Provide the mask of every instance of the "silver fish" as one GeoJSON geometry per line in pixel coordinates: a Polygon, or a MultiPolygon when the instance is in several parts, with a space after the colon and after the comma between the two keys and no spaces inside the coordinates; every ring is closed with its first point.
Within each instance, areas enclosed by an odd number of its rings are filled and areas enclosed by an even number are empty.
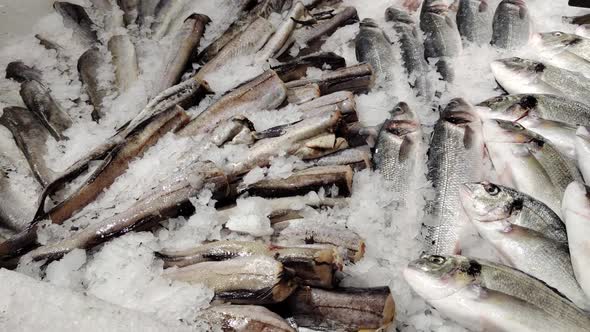
{"type": "Polygon", "coordinates": [[[426,255],[419,259],[412,261],[404,271],[404,277],[414,291],[445,316],[474,331],[489,329],[496,331],[507,331],[545,332],[562,330],[573,331],[587,331],[590,323],[590,319],[585,312],[578,308],[567,299],[543,282],[520,271],[497,263],[461,256],[448,256],[426,255]]]}
{"type": "Polygon", "coordinates": [[[494,14],[493,23],[493,31],[491,44],[497,47],[505,49],[516,49],[525,46],[529,41],[531,30],[531,24],[527,7],[524,0],[503,0],[498,6],[494,14]]]}
{"type": "Polygon", "coordinates": [[[577,137],[576,138],[575,147],[577,158],[577,163],[580,170],[586,183],[590,184],[590,127],[579,127],[576,133],[577,137]]]}
{"type": "Polygon", "coordinates": [[[61,16],[65,27],[73,30],[73,36],[77,42],[85,48],[89,48],[98,42],[97,34],[92,28],[94,24],[83,7],[78,5],[67,2],[62,2],[56,1],[53,5],[54,10],[61,16]]]}
{"type": "Polygon", "coordinates": [[[463,183],[481,180],[484,156],[484,149],[481,128],[481,123],[472,106],[462,99],[452,99],[442,113],[434,128],[428,153],[428,170],[427,179],[432,182],[435,192],[434,200],[430,202],[426,212],[424,225],[426,253],[443,254],[458,253],[461,249],[459,241],[461,232],[468,222],[467,218],[462,210],[459,195],[460,188],[463,183]]]}
{"type": "Polygon", "coordinates": [[[554,31],[543,33],[535,34],[533,38],[534,44],[540,46],[541,48],[555,52],[568,52],[577,56],[587,61],[590,61],[590,39],[575,34],[560,32],[562,31],[554,31]]]}
{"type": "Polygon", "coordinates": [[[138,62],[134,45],[131,41],[128,35],[117,35],[110,38],[108,42],[108,48],[112,56],[112,61],[115,68],[115,76],[118,89],[120,93],[124,92],[130,89],[138,79],[139,71],[138,62]]]}
{"type": "Polygon", "coordinates": [[[101,82],[100,78],[101,68],[107,64],[102,53],[96,48],[91,48],[80,56],[77,66],[80,75],[80,79],[84,84],[87,92],[94,107],[92,114],[92,119],[98,122],[104,115],[104,101],[106,97],[110,92],[110,89],[104,86],[104,82],[101,82]]]}
{"type": "Polygon", "coordinates": [[[492,37],[492,30],[493,14],[492,10],[489,6],[487,0],[459,0],[459,4],[457,14],[457,25],[460,35],[468,42],[484,45],[489,43],[492,37]]]}
{"type": "Polygon", "coordinates": [[[268,332],[295,332],[295,330],[281,317],[263,306],[249,305],[231,305],[223,304],[221,305],[214,305],[199,313],[199,319],[206,322],[215,327],[223,326],[224,330],[228,332],[248,331],[257,332],[267,331],[268,332]]]}
{"type": "Polygon", "coordinates": [[[138,11],[139,13],[138,7],[141,0],[117,0],[118,5],[124,13],[123,16],[126,27],[127,26],[135,24],[138,17],[138,11]]]}
{"type": "Polygon", "coordinates": [[[364,62],[370,64],[378,81],[382,83],[390,82],[394,77],[393,72],[393,68],[396,62],[393,54],[392,43],[382,30],[373,19],[367,18],[360,23],[360,29],[355,39],[355,47],[356,59],[360,62],[364,62]]]}

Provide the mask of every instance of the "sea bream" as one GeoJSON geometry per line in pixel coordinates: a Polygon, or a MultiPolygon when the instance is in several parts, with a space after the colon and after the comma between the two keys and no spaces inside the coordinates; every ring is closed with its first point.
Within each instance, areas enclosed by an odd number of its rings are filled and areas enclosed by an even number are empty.
{"type": "Polygon", "coordinates": [[[491,44],[497,47],[505,49],[515,49],[523,47],[528,43],[531,31],[531,24],[528,9],[524,0],[503,0],[496,9],[493,20],[493,30],[491,44]]]}
{"type": "Polygon", "coordinates": [[[535,33],[531,39],[530,45],[532,46],[536,54],[546,63],[557,67],[572,71],[581,73],[586,77],[590,77],[590,61],[574,47],[568,47],[566,40],[574,44],[579,40],[584,39],[583,37],[576,36],[573,38],[564,37],[562,44],[559,39],[562,35],[561,31],[551,33],[535,33]],[[575,53],[577,50],[578,54],[575,53]]]}

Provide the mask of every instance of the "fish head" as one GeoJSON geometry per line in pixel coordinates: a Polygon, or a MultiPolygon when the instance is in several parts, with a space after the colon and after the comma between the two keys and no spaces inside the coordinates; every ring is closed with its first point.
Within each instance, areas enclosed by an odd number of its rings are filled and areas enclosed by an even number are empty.
{"type": "Polygon", "coordinates": [[[546,67],[543,63],[537,61],[515,57],[512,57],[493,61],[490,65],[491,70],[497,82],[508,92],[520,90],[522,86],[527,86],[535,84],[539,79],[546,67]]]}
{"type": "MultiPolygon", "coordinates": [[[[564,193],[564,197],[562,203],[562,210],[565,214],[572,213],[577,215],[590,222],[590,187],[580,182],[574,181],[568,185],[564,193]]],[[[566,224],[569,219],[566,218],[566,224]]]]}
{"type": "Polygon", "coordinates": [[[565,33],[560,31],[554,31],[552,32],[540,33],[536,33],[532,36],[531,41],[531,45],[539,49],[546,50],[550,50],[563,49],[581,42],[584,39],[574,34],[565,33]]]}
{"type": "Polygon", "coordinates": [[[368,18],[364,18],[360,23],[360,27],[363,28],[379,28],[378,24],[377,23],[374,19],[368,18]]]}
{"type": "Polygon", "coordinates": [[[479,117],[475,112],[473,106],[466,101],[462,98],[453,98],[447,105],[441,114],[441,120],[442,120],[455,126],[464,127],[470,124],[476,123],[480,121],[479,117]]]}
{"type": "Polygon", "coordinates": [[[529,131],[519,124],[515,122],[497,119],[491,119],[483,121],[483,135],[485,143],[504,143],[523,144],[531,142],[541,138],[539,136],[529,131]]]}
{"type": "Polygon", "coordinates": [[[427,300],[439,300],[450,296],[471,284],[475,279],[463,271],[467,262],[466,257],[458,256],[422,255],[420,258],[410,262],[403,272],[405,279],[412,288],[422,297],[427,300]]]}
{"type": "Polygon", "coordinates": [[[406,11],[395,7],[388,7],[385,14],[387,20],[392,22],[406,24],[410,25],[415,24],[415,22],[411,15],[406,11]]]}
{"type": "Polygon", "coordinates": [[[514,121],[527,115],[530,111],[536,107],[537,103],[535,97],[531,95],[527,95],[523,96],[519,95],[501,95],[486,100],[476,105],[475,110],[481,119],[495,119],[510,120],[514,121]]]}
{"type": "Polygon", "coordinates": [[[468,183],[462,185],[459,194],[462,204],[467,214],[471,220],[481,222],[490,222],[504,220],[509,218],[513,211],[517,210],[522,205],[522,201],[514,198],[511,193],[503,187],[487,181],[482,182],[468,183]]]}
{"type": "Polygon", "coordinates": [[[415,132],[420,129],[420,124],[419,120],[417,116],[409,106],[404,102],[399,102],[395,107],[390,113],[391,115],[390,119],[386,120],[383,125],[382,129],[391,134],[397,136],[403,136],[410,133],[415,132]]]}

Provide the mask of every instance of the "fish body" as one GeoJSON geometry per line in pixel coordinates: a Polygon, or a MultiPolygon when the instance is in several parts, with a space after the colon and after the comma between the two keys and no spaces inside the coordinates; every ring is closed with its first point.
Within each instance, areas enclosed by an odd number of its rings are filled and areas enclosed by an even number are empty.
{"type": "MultiPolygon", "coordinates": [[[[15,174],[22,173],[28,175],[31,173],[26,170],[18,169],[19,165],[27,167],[27,162],[24,157],[14,160],[8,154],[0,153],[0,225],[3,228],[1,232],[3,237],[9,234],[4,230],[8,229],[12,231],[22,231],[29,223],[31,219],[31,212],[28,206],[24,206],[22,202],[15,196],[15,189],[21,191],[24,189],[11,183],[11,179],[15,174]]],[[[6,240],[2,238],[0,241],[6,240]]]]}
{"type": "Polygon", "coordinates": [[[43,82],[42,77],[42,72],[36,68],[25,65],[22,61],[11,61],[6,67],[6,73],[5,77],[8,79],[12,79],[20,83],[35,80],[33,81],[43,82]]]}
{"type": "Polygon", "coordinates": [[[493,13],[486,0],[460,0],[457,12],[457,26],[460,34],[466,42],[482,45],[488,44],[490,42],[492,35],[492,29],[493,13]]]}
{"type": "Polygon", "coordinates": [[[531,32],[531,24],[528,9],[524,0],[503,0],[496,9],[493,20],[493,30],[491,44],[497,47],[505,49],[516,49],[525,46],[529,40],[531,32]]]}
{"type": "Polygon", "coordinates": [[[301,79],[305,77],[309,68],[316,68],[323,69],[328,68],[332,70],[336,70],[347,66],[344,58],[332,52],[327,53],[319,53],[296,58],[286,63],[275,66],[270,68],[276,71],[280,78],[285,82],[287,82],[301,79]]]}
{"type": "Polygon", "coordinates": [[[577,164],[581,172],[586,183],[590,183],[590,129],[587,127],[580,127],[576,133],[577,137],[576,138],[575,146],[577,158],[577,164]]]}
{"type": "Polygon", "coordinates": [[[91,48],[80,56],[77,66],[80,77],[80,79],[84,84],[94,109],[92,112],[92,119],[98,122],[104,115],[104,103],[106,96],[110,93],[109,88],[105,87],[103,82],[100,79],[101,68],[106,65],[106,61],[103,55],[98,48],[91,48]]]}
{"type": "Polygon", "coordinates": [[[36,80],[31,80],[22,83],[21,85],[20,94],[26,106],[39,120],[47,129],[52,136],[57,140],[62,140],[67,138],[64,133],[72,124],[72,120],[70,117],[53,98],[51,95],[51,91],[42,83],[36,80]]]}
{"type": "Polygon", "coordinates": [[[324,73],[318,78],[306,78],[288,82],[284,85],[289,88],[304,86],[311,84],[317,84],[319,87],[322,95],[329,94],[340,91],[361,92],[366,92],[373,86],[375,79],[375,73],[372,66],[369,64],[364,63],[353,66],[338,69],[330,72],[324,73]]]}
{"type": "Polygon", "coordinates": [[[135,47],[128,35],[118,35],[111,37],[108,43],[108,48],[111,53],[115,71],[116,84],[120,93],[127,91],[132,87],[137,80],[139,75],[139,70],[137,57],[135,47]]]}
{"type": "Polygon", "coordinates": [[[558,54],[561,52],[567,52],[587,61],[590,61],[590,39],[581,36],[576,34],[566,33],[558,31],[536,34],[533,39],[535,45],[554,54],[558,54]]]}
{"type": "Polygon", "coordinates": [[[155,11],[154,22],[151,27],[152,33],[152,39],[158,40],[162,38],[171,30],[177,19],[181,14],[185,6],[185,3],[181,1],[161,1],[156,5],[155,11]]]}
{"type": "Polygon", "coordinates": [[[443,315],[474,331],[489,329],[496,331],[523,331],[530,332],[567,330],[568,331],[587,331],[590,324],[590,319],[586,313],[542,281],[513,268],[483,260],[461,256],[447,256],[425,255],[411,262],[404,271],[404,278],[416,292],[443,315]]]}
{"type": "Polygon", "coordinates": [[[305,7],[302,2],[297,1],[292,7],[286,18],[283,22],[277,29],[277,30],[270,38],[256,56],[258,60],[265,61],[274,56],[287,42],[291,36],[297,24],[296,21],[300,21],[305,12],[305,7]]]}
{"type": "Polygon", "coordinates": [[[390,82],[393,78],[393,67],[395,63],[395,59],[391,45],[392,43],[382,30],[373,19],[367,18],[360,23],[360,29],[355,39],[355,47],[356,59],[362,63],[369,63],[373,70],[377,80],[383,83],[390,82]]]}
{"type": "Polygon", "coordinates": [[[87,48],[93,47],[98,41],[96,31],[92,29],[94,24],[83,7],[79,5],[66,2],[55,1],[53,5],[54,10],[61,16],[65,27],[73,30],[74,37],[77,42],[84,47],[87,48]]]}
{"type": "Polygon", "coordinates": [[[311,83],[307,85],[295,87],[287,90],[287,100],[290,104],[294,104],[296,105],[305,103],[317,98],[319,98],[321,94],[319,85],[315,83],[311,83]]]}
{"type": "Polygon", "coordinates": [[[427,178],[433,185],[436,194],[426,211],[424,224],[426,252],[437,254],[456,253],[460,251],[459,237],[468,221],[462,210],[459,195],[460,188],[463,183],[477,181],[483,176],[482,172],[484,156],[484,151],[480,120],[475,113],[472,106],[462,99],[453,99],[441,114],[440,118],[435,125],[431,140],[427,163],[428,171],[427,178]]]}
{"type": "Polygon", "coordinates": [[[215,305],[208,308],[202,312],[202,319],[213,326],[222,326],[224,330],[229,332],[248,331],[283,332],[296,332],[285,320],[275,313],[262,306],[248,305],[230,305],[224,304],[222,305],[215,305]]]}

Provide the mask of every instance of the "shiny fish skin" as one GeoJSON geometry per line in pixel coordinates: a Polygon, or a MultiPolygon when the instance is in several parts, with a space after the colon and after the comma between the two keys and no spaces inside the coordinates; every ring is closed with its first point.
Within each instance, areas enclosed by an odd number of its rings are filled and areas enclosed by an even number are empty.
{"type": "MultiPolygon", "coordinates": [[[[584,55],[574,53],[576,48],[569,48],[565,45],[556,45],[548,41],[544,42],[548,34],[552,38],[558,39],[558,37],[554,37],[553,34],[559,36],[562,32],[555,32],[553,33],[535,33],[531,39],[530,44],[538,57],[548,64],[571,71],[578,72],[586,77],[590,77],[590,61],[584,57],[584,55]]],[[[573,39],[572,43],[576,43],[573,39]]],[[[583,37],[576,37],[581,39],[583,37]]]]}
{"type": "Polygon", "coordinates": [[[77,66],[81,81],[84,83],[85,87],[94,108],[92,112],[92,119],[98,122],[104,115],[104,100],[110,91],[99,80],[101,68],[106,65],[106,61],[103,55],[98,48],[91,48],[82,54],[79,59],[77,66]]]}
{"type": "Polygon", "coordinates": [[[434,201],[430,202],[425,213],[425,220],[423,228],[425,240],[425,252],[436,254],[446,254],[460,252],[459,236],[468,221],[462,210],[459,195],[460,186],[464,183],[481,180],[484,156],[484,151],[480,120],[475,113],[472,106],[462,99],[452,99],[435,125],[431,140],[427,164],[428,170],[427,179],[432,182],[435,192],[434,201]]]}
{"type": "Polygon", "coordinates": [[[203,320],[214,326],[222,326],[224,331],[229,332],[250,331],[255,332],[296,332],[285,320],[275,313],[262,306],[248,305],[231,305],[223,304],[212,306],[201,312],[203,320]]]}
{"type": "Polygon", "coordinates": [[[457,25],[460,35],[468,42],[480,45],[484,45],[490,42],[492,35],[493,10],[488,4],[487,0],[460,0],[457,13],[457,25]]]}
{"type": "Polygon", "coordinates": [[[491,44],[502,49],[515,49],[523,47],[528,43],[531,31],[531,24],[527,7],[524,0],[503,0],[498,6],[494,14],[493,23],[493,31],[491,44]]]}
{"type": "Polygon", "coordinates": [[[574,34],[566,33],[559,31],[552,31],[554,32],[549,32],[537,34],[535,40],[542,48],[556,52],[569,52],[587,61],[590,61],[590,39],[574,34]]]}
{"type": "Polygon", "coordinates": [[[74,34],[74,38],[82,47],[89,48],[98,42],[97,34],[92,28],[93,24],[86,11],[82,6],[66,2],[60,2],[56,1],[53,5],[54,10],[62,17],[65,28],[66,27],[73,30],[74,34]]]}
{"type": "Polygon", "coordinates": [[[577,163],[580,170],[586,183],[590,185],[590,127],[580,127],[576,133],[577,136],[575,146],[577,158],[577,163]]]}
{"type": "Polygon", "coordinates": [[[137,20],[139,11],[138,7],[141,0],[117,0],[117,3],[123,12],[123,17],[125,25],[127,26],[135,24],[137,20]]]}
{"type": "Polygon", "coordinates": [[[286,82],[302,79],[307,75],[308,68],[315,68],[324,69],[328,67],[332,70],[336,70],[347,66],[344,58],[332,52],[328,52],[326,53],[318,53],[306,56],[296,58],[286,63],[271,67],[271,69],[275,70],[281,79],[286,82]]]}
{"type": "Polygon", "coordinates": [[[256,56],[259,61],[265,61],[274,56],[285,44],[289,39],[293,32],[297,24],[295,20],[301,20],[305,12],[305,8],[302,2],[297,1],[293,6],[284,21],[277,29],[277,30],[270,38],[256,56]]]}
{"type": "Polygon", "coordinates": [[[108,43],[108,48],[112,56],[112,61],[114,65],[116,82],[119,92],[122,93],[130,89],[138,78],[139,72],[138,62],[134,45],[131,41],[128,35],[118,35],[111,37],[108,43]]]}
{"type": "Polygon", "coordinates": [[[355,50],[357,62],[365,63],[369,63],[373,69],[377,81],[381,83],[386,83],[394,79],[393,68],[396,62],[394,56],[391,42],[384,32],[373,19],[367,18],[360,23],[360,29],[355,39],[355,50]]]}
{"type": "Polygon", "coordinates": [[[412,261],[404,271],[404,278],[416,292],[445,316],[456,321],[465,327],[475,331],[489,329],[506,332],[512,331],[535,332],[568,331],[588,331],[590,320],[587,314],[543,282],[513,268],[483,260],[459,256],[441,256],[431,255],[412,261]]]}

